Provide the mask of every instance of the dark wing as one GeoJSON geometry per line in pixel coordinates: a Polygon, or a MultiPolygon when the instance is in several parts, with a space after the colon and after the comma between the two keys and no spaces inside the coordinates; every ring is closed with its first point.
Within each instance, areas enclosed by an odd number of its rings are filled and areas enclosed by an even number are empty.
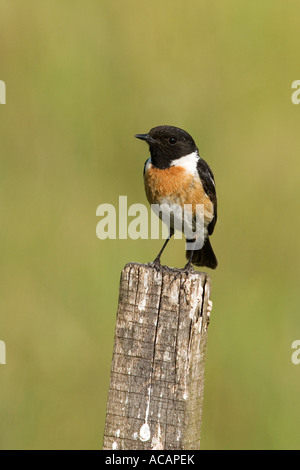
{"type": "Polygon", "coordinates": [[[197,164],[198,173],[202,183],[205,192],[208,196],[212,202],[214,206],[214,217],[208,226],[208,232],[210,236],[213,232],[217,219],[217,200],[214,176],[208,164],[200,157],[197,164]]]}

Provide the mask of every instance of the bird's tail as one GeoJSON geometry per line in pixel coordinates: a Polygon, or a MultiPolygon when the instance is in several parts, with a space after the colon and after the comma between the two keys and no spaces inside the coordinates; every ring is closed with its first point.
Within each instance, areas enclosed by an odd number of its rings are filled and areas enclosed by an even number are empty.
{"type": "MultiPolygon", "coordinates": [[[[209,238],[207,238],[202,249],[194,251],[192,257],[191,262],[196,266],[205,266],[215,270],[216,266],[217,268],[218,262],[211,245],[209,238]]],[[[190,259],[191,251],[187,250],[186,252],[186,256],[188,260],[190,259]]]]}

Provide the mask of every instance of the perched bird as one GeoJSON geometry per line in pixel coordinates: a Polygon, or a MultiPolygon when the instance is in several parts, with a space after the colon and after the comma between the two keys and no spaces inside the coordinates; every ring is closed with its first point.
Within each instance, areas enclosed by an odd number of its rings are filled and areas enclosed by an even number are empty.
{"type": "Polygon", "coordinates": [[[184,269],[188,271],[192,269],[192,263],[196,266],[204,266],[215,269],[218,263],[210,242],[209,236],[213,233],[217,218],[217,201],[215,183],[213,174],[207,163],[200,157],[198,149],[192,137],[185,131],[176,127],[166,125],[153,128],[146,134],[138,134],[134,136],[148,143],[151,155],[144,164],[144,182],[147,199],[151,205],[156,204],[162,205],[162,212],[158,215],[163,219],[164,212],[172,213],[170,220],[169,235],[154,262],[155,266],[160,267],[160,258],[168,242],[174,234],[175,229],[181,229],[185,235],[187,240],[186,256],[188,261],[184,269]],[[190,207],[190,223],[184,231],[184,210],[176,210],[176,208],[190,207]],[[202,236],[197,228],[198,216],[202,217],[202,236]],[[195,243],[202,237],[200,245],[195,243]],[[198,211],[201,204],[202,211],[198,211]],[[188,235],[193,230],[193,235],[188,235]],[[189,245],[192,241],[193,245],[189,245]]]}

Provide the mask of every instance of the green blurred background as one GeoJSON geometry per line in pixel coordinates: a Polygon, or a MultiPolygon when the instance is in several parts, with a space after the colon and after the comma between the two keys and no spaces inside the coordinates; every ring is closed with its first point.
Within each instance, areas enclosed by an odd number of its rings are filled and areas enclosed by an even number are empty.
{"type": "MultiPolygon", "coordinates": [[[[96,207],[103,202],[117,204],[119,195],[127,195],[129,204],[146,202],[142,180],[143,163],[147,157],[147,147],[133,138],[133,134],[145,132],[156,125],[169,124],[189,130],[215,174],[219,201],[219,220],[212,240],[220,265],[212,274],[214,305],[209,333],[202,440],[202,449],[300,448],[300,366],[291,364],[292,342],[300,337],[299,294],[299,133],[300,107],[291,103],[291,83],[300,78],[298,45],[300,4],[295,1],[264,0],[260,2],[183,0],[141,2],[137,0],[42,1],[0,0],[0,79],[7,83],[7,105],[0,105],[0,218],[1,228],[0,339],[6,342],[8,364],[0,366],[0,449],[98,449],[102,445],[120,272],[128,261],[145,262],[153,259],[162,243],[156,240],[99,240],[96,236],[96,207]]],[[[172,266],[184,266],[184,240],[171,242],[162,261],[172,266]]]]}

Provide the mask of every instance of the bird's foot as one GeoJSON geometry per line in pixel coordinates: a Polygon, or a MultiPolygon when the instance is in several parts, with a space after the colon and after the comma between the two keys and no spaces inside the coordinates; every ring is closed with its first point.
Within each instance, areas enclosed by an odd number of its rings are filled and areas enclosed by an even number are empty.
{"type": "Polygon", "coordinates": [[[181,271],[185,274],[188,275],[193,272],[194,272],[194,270],[190,259],[188,262],[181,271]]]}
{"type": "Polygon", "coordinates": [[[153,262],[148,263],[148,265],[155,268],[158,273],[162,268],[160,261],[160,258],[156,258],[153,262]]]}
{"type": "Polygon", "coordinates": [[[182,268],[173,268],[172,271],[172,275],[174,272],[174,281],[179,278],[184,274],[187,276],[192,273],[195,272],[190,261],[182,268]]]}

